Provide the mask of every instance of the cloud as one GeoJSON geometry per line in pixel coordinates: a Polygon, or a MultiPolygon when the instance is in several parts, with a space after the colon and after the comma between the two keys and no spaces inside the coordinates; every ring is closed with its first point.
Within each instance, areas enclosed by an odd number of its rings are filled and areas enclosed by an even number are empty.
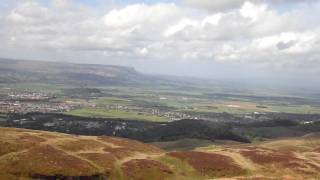
{"type": "Polygon", "coordinates": [[[105,24],[108,26],[117,27],[130,27],[143,24],[144,25],[154,25],[158,26],[162,23],[167,24],[173,18],[177,18],[180,14],[179,15],[179,10],[177,6],[173,4],[157,4],[150,6],[151,5],[141,4],[133,4],[135,5],[130,5],[120,9],[116,9],[111,11],[106,15],[104,17],[105,24]]]}
{"type": "Polygon", "coordinates": [[[215,12],[220,11],[224,11],[232,9],[235,9],[241,6],[245,1],[246,0],[227,0],[229,1],[221,0],[213,0],[215,1],[209,0],[184,0],[183,2],[187,5],[191,7],[204,9],[215,12]]]}
{"type": "MultiPolygon", "coordinates": [[[[81,62],[86,61],[90,62],[94,61],[101,62],[105,60],[114,59],[122,63],[134,64],[135,60],[158,61],[188,62],[196,64],[200,62],[216,62],[228,64],[256,65],[268,69],[285,69],[289,68],[300,70],[319,67],[320,61],[320,23],[314,17],[320,17],[318,11],[320,3],[316,3],[312,6],[305,6],[279,13],[274,0],[272,6],[261,1],[246,1],[241,0],[223,1],[198,1],[186,0],[189,5],[197,3],[209,8],[211,11],[196,10],[172,3],[161,3],[149,4],[139,3],[116,6],[107,11],[85,6],[74,1],[55,0],[45,4],[34,1],[18,1],[0,13],[0,39],[2,43],[0,47],[0,56],[17,56],[35,58],[56,58],[67,59],[77,62],[82,58],[81,62]],[[12,53],[18,51],[22,53],[12,53]]],[[[280,3],[289,3],[287,0],[280,3]]]]}
{"type": "Polygon", "coordinates": [[[310,3],[318,1],[316,0],[268,0],[182,0],[183,4],[189,7],[203,9],[207,10],[211,12],[223,12],[228,11],[239,8],[246,2],[261,3],[273,5],[293,4],[310,3]]]}
{"type": "Polygon", "coordinates": [[[296,43],[297,42],[292,40],[288,42],[282,42],[282,41],[277,44],[277,48],[280,50],[284,50],[289,48],[295,45],[296,43]]]}

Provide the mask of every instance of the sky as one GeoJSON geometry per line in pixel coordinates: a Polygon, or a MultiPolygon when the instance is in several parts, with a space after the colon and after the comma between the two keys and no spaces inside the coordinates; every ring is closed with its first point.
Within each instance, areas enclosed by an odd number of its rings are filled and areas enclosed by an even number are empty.
{"type": "Polygon", "coordinates": [[[8,58],[96,64],[106,64],[131,66],[144,73],[199,77],[210,79],[235,80],[276,84],[299,84],[303,86],[320,86],[320,0],[173,0],[70,0],[0,0],[0,57],[8,58]]]}

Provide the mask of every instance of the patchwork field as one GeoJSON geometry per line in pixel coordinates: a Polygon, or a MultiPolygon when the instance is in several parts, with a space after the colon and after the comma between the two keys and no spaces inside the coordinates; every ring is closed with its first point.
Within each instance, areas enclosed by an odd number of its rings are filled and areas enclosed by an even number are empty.
{"type": "Polygon", "coordinates": [[[208,101],[208,102],[195,103],[191,105],[193,109],[187,111],[202,112],[214,112],[221,113],[225,112],[233,114],[251,113],[255,112],[266,113],[270,113],[274,112],[276,113],[283,112],[287,113],[306,114],[316,114],[320,112],[320,111],[319,107],[317,107],[311,106],[306,104],[302,105],[295,104],[291,105],[287,103],[279,104],[272,102],[261,103],[252,101],[244,100],[243,101],[239,100],[234,100],[236,101],[222,101],[212,102],[208,101]]]}
{"type": "Polygon", "coordinates": [[[0,135],[0,179],[48,179],[52,178],[69,179],[85,178],[90,179],[179,179],[210,179],[214,178],[243,179],[264,179],[268,178],[281,179],[315,179],[320,178],[320,139],[318,134],[309,135],[299,138],[291,138],[269,141],[257,144],[245,144],[217,145],[213,147],[198,148],[192,151],[177,151],[167,152],[150,145],[131,140],[111,137],[77,136],[57,133],[8,128],[1,128],[0,135]]]}

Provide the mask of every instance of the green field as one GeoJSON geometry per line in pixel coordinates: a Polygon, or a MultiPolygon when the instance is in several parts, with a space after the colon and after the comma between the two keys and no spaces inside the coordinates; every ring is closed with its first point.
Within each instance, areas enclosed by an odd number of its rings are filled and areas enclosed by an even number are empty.
{"type": "Polygon", "coordinates": [[[54,102],[64,102],[71,101],[80,104],[76,109],[66,114],[86,117],[107,118],[117,118],[133,120],[161,122],[169,121],[169,118],[164,117],[164,111],[175,113],[180,112],[182,113],[187,112],[188,115],[201,116],[201,113],[220,113],[241,114],[259,112],[291,113],[300,114],[320,114],[320,99],[316,97],[314,98],[306,96],[295,96],[283,93],[261,92],[243,92],[226,90],[215,87],[200,87],[186,88],[165,86],[149,87],[119,86],[82,88],[63,85],[39,84],[2,84],[0,87],[0,95],[6,96],[9,92],[43,92],[56,97],[54,102]],[[156,116],[149,113],[154,110],[161,110],[162,116],[156,116]],[[115,110],[119,106],[123,106],[119,110],[115,110]],[[90,93],[95,90],[97,90],[97,93],[90,93]],[[266,108],[258,108],[262,106],[266,108]],[[146,113],[139,113],[140,111],[146,113]]]}
{"type": "Polygon", "coordinates": [[[319,114],[320,112],[320,108],[318,107],[313,107],[308,105],[292,106],[277,106],[273,105],[275,106],[271,106],[271,109],[275,112],[285,112],[289,113],[304,114],[319,114]]]}
{"type": "Polygon", "coordinates": [[[189,110],[191,109],[182,110],[185,111],[189,112],[206,113],[211,112],[220,113],[224,113],[224,112],[232,114],[255,113],[254,112],[266,113],[267,112],[284,113],[303,114],[319,114],[320,112],[320,108],[318,108],[307,106],[294,106],[296,107],[290,106],[267,106],[270,108],[266,109],[258,109],[240,108],[222,107],[218,107],[215,109],[201,108],[193,109],[189,110]]]}
{"type": "Polygon", "coordinates": [[[82,109],[74,110],[65,114],[85,117],[104,118],[118,118],[130,120],[150,121],[155,122],[166,122],[170,119],[164,118],[166,117],[161,117],[150,115],[140,113],[132,111],[118,110],[111,110],[97,109],[90,108],[86,108],[82,109]]]}
{"type": "MultiPolygon", "coordinates": [[[[248,93],[229,93],[230,97],[228,95],[216,97],[218,99],[207,97],[206,93],[211,92],[207,89],[199,88],[193,88],[186,90],[176,89],[172,87],[145,88],[145,89],[134,87],[102,87],[100,90],[107,95],[90,101],[96,103],[99,108],[111,105],[115,105],[126,106],[132,108],[146,108],[143,106],[153,106],[151,105],[173,108],[177,111],[202,112],[207,112],[239,114],[258,112],[280,112],[285,113],[308,114],[320,113],[320,107],[314,107],[307,103],[303,104],[293,101],[289,102],[279,99],[268,101],[257,101],[254,94],[251,99],[248,93]],[[212,104],[216,108],[204,107],[200,104],[212,104]],[[239,105],[239,107],[227,107],[228,102],[230,104],[234,103],[239,105]],[[268,107],[266,108],[256,108],[260,105],[268,107]],[[233,96],[240,96],[234,99],[233,96]]],[[[141,120],[156,121],[167,121],[166,118],[148,115],[140,115],[136,112],[116,111],[111,111],[105,112],[99,109],[89,111],[85,109],[83,110],[74,111],[79,115],[86,116],[102,117],[132,118],[141,120]]],[[[298,97],[279,94],[266,93],[265,96],[258,95],[262,97],[289,97],[296,98],[298,97]]],[[[310,99],[310,97],[304,98],[308,101],[319,103],[317,99],[310,99]]],[[[60,87],[56,87],[52,89],[55,91],[60,87]]],[[[43,89],[41,85],[38,89],[43,89]]]]}
{"type": "Polygon", "coordinates": [[[104,105],[131,105],[132,103],[132,101],[127,99],[125,99],[114,97],[106,97],[102,98],[92,101],[98,104],[97,105],[103,106],[104,105]]]}

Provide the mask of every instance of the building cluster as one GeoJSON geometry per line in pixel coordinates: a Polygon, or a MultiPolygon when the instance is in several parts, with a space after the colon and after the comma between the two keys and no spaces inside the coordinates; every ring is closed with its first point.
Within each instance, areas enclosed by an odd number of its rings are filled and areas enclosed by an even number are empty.
{"type": "Polygon", "coordinates": [[[36,100],[40,101],[47,100],[54,98],[55,97],[44,93],[9,93],[7,96],[7,100],[12,100],[23,101],[32,100],[36,100]]]}
{"type": "Polygon", "coordinates": [[[74,105],[66,103],[61,103],[41,102],[36,102],[16,101],[12,102],[6,101],[0,101],[0,113],[19,113],[38,112],[46,113],[55,112],[67,112],[78,107],[79,105],[74,105]]]}
{"type": "Polygon", "coordinates": [[[160,117],[165,117],[173,121],[184,119],[199,119],[199,117],[195,115],[189,114],[187,114],[183,112],[175,111],[165,110],[161,110],[156,108],[152,108],[150,109],[147,108],[139,110],[149,114],[160,117]]]}
{"type": "Polygon", "coordinates": [[[0,101],[0,113],[17,113],[40,112],[45,113],[60,112],[67,112],[74,109],[82,107],[85,104],[81,103],[72,101],[61,102],[51,101],[55,97],[42,93],[11,93],[5,96],[1,96],[0,101]]]}
{"type": "Polygon", "coordinates": [[[182,112],[181,112],[169,111],[171,112],[166,112],[164,115],[164,117],[166,117],[173,121],[184,119],[200,119],[196,116],[190,115],[191,114],[186,114],[182,112]]]}
{"type": "Polygon", "coordinates": [[[147,108],[135,107],[131,107],[123,105],[114,104],[112,105],[107,105],[102,107],[106,109],[107,110],[113,110],[126,111],[130,111],[130,110],[138,112],[142,114],[147,114],[160,117],[166,117],[166,118],[171,120],[172,121],[184,119],[199,119],[199,117],[188,114],[182,112],[166,110],[162,110],[158,108],[147,108]]]}
{"type": "Polygon", "coordinates": [[[115,105],[106,105],[105,108],[109,110],[127,110],[131,109],[127,106],[114,104],[115,105]]]}

